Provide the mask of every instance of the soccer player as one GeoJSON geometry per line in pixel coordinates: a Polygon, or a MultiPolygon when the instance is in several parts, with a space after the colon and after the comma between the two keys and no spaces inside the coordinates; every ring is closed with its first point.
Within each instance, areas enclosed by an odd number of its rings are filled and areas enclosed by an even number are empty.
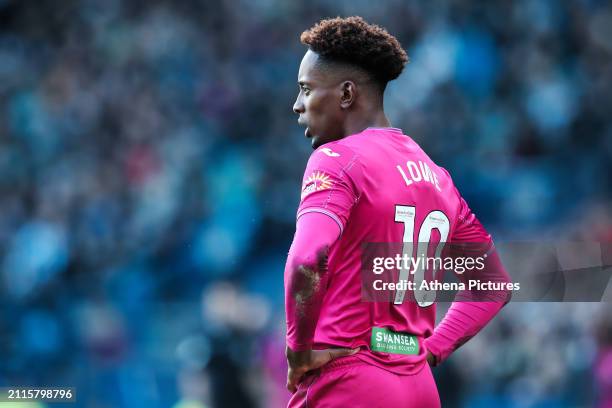
{"type": "Polygon", "coordinates": [[[366,302],[361,299],[361,246],[369,242],[442,243],[447,242],[484,242],[485,267],[480,278],[508,281],[490,237],[462,199],[447,172],[435,164],[412,139],[390,125],[383,108],[383,95],[387,83],[400,75],[408,58],[397,40],[381,27],[369,24],[359,17],[324,19],[302,34],[301,40],[308,48],[301,62],[298,75],[299,93],[293,109],[314,149],[305,170],[295,233],[285,268],[285,293],[287,328],[286,349],[288,368],[287,388],[293,393],[289,407],[438,407],[440,402],[430,367],[444,361],[449,354],[474,335],[500,310],[504,302],[454,302],[442,322],[435,328],[435,305],[424,305],[414,301],[366,302]],[[395,341],[407,345],[408,352],[396,353],[389,343],[395,341]]]}

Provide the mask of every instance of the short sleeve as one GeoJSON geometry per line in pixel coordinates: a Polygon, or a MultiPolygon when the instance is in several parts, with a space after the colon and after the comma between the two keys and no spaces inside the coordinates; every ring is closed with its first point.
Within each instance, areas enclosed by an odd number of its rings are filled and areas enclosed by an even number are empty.
{"type": "Polygon", "coordinates": [[[348,148],[336,145],[330,147],[320,147],[311,155],[304,174],[301,192],[301,199],[297,214],[297,218],[309,212],[316,212],[324,214],[332,218],[338,225],[342,232],[350,214],[352,208],[359,198],[359,194],[356,183],[357,173],[357,156],[348,148]]]}

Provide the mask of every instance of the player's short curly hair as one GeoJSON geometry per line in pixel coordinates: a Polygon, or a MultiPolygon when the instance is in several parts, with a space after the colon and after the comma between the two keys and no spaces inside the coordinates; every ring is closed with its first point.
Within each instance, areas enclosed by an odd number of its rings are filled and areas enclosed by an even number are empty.
{"type": "Polygon", "coordinates": [[[337,62],[343,62],[362,68],[373,76],[377,81],[384,84],[398,77],[401,73],[408,60],[407,54],[402,48],[398,40],[383,28],[376,25],[369,24],[359,16],[354,17],[325,19],[315,25],[301,34],[300,41],[324,59],[337,62]]]}

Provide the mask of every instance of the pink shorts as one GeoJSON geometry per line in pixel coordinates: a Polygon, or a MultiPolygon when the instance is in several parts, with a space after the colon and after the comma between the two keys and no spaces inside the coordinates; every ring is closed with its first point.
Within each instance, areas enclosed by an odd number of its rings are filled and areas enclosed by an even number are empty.
{"type": "Polygon", "coordinates": [[[366,363],[354,356],[340,358],[329,363],[323,367],[308,374],[302,379],[297,391],[293,395],[287,408],[343,408],[347,407],[356,408],[389,408],[440,408],[440,401],[436,385],[429,365],[425,363],[422,370],[413,375],[399,375],[366,363]]]}

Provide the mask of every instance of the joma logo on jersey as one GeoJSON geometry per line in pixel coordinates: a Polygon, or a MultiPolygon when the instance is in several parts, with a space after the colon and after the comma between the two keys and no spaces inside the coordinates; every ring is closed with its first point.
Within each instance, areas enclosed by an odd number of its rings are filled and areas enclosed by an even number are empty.
{"type": "Polygon", "coordinates": [[[339,157],[340,155],[340,154],[333,151],[329,148],[325,147],[326,148],[321,148],[320,151],[327,155],[331,157],[339,157]]]}
{"type": "Polygon", "coordinates": [[[332,186],[332,182],[329,176],[324,173],[319,171],[314,171],[308,178],[303,185],[301,196],[303,198],[314,191],[318,191],[328,189],[332,186]]]}

